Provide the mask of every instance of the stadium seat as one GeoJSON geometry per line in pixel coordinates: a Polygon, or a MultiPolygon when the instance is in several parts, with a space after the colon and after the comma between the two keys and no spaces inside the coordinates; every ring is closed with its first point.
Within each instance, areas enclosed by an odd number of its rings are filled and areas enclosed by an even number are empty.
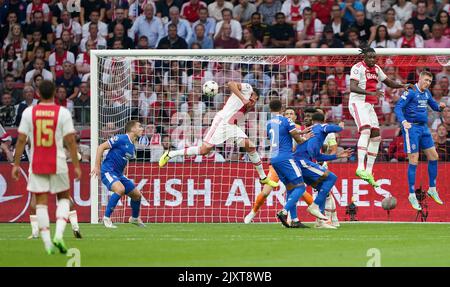
{"type": "Polygon", "coordinates": [[[356,128],[346,128],[339,133],[340,139],[340,141],[343,146],[350,147],[356,145],[358,139],[357,138],[356,128]]]}
{"type": "Polygon", "coordinates": [[[381,131],[381,136],[383,140],[388,140],[392,141],[396,135],[396,132],[397,128],[393,128],[389,127],[390,128],[382,128],[381,131]]]}
{"type": "Polygon", "coordinates": [[[381,135],[383,146],[387,147],[392,142],[396,135],[396,132],[397,128],[387,127],[381,129],[381,135]]]}
{"type": "Polygon", "coordinates": [[[90,135],[91,130],[89,129],[83,129],[85,130],[81,130],[80,135],[80,139],[83,140],[90,140],[91,136],[90,135]]]}
{"type": "Polygon", "coordinates": [[[17,138],[18,136],[18,129],[16,128],[6,128],[5,131],[13,138],[17,138]]]}

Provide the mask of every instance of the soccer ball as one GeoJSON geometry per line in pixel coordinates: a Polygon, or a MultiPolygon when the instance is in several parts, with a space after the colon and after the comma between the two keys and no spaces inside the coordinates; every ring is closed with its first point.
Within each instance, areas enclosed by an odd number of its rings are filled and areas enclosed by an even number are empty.
{"type": "Polygon", "coordinates": [[[208,81],[204,83],[202,89],[203,94],[209,97],[213,97],[218,94],[219,90],[219,88],[218,84],[214,81],[208,81]]]}
{"type": "Polygon", "coordinates": [[[391,210],[395,208],[397,204],[397,202],[396,198],[391,196],[391,197],[384,198],[382,201],[382,208],[385,210],[391,210]]]}

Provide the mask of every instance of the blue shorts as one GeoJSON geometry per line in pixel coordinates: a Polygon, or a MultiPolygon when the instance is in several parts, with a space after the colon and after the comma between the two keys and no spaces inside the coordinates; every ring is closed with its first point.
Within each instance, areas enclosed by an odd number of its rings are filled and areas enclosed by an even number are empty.
{"type": "Polygon", "coordinates": [[[285,185],[290,184],[296,185],[302,183],[303,183],[302,173],[301,171],[300,164],[296,161],[293,159],[288,159],[275,163],[271,163],[273,168],[274,168],[279,177],[279,178],[285,185]]]}
{"type": "Polygon", "coordinates": [[[112,172],[108,171],[102,171],[101,174],[101,180],[103,184],[107,187],[109,191],[112,191],[112,186],[115,182],[119,181],[120,182],[124,185],[125,189],[125,194],[127,194],[135,189],[135,185],[133,181],[127,178],[126,176],[112,172]]]}
{"type": "Polygon", "coordinates": [[[303,177],[304,180],[307,185],[310,185],[316,182],[324,175],[327,170],[327,169],[318,164],[307,159],[300,159],[302,160],[297,160],[300,164],[301,169],[303,177]]]}
{"type": "Polygon", "coordinates": [[[419,147],[421,150],[430,148],[434,146],[434,142],[432,136],[428,127],[426,124],[411,124],[411,128],[406,131],[403,127],[402,130],[404,141],[404,148],[405,152],[409,154],[411,153],[415,153],[419,152],[419,147]]]}

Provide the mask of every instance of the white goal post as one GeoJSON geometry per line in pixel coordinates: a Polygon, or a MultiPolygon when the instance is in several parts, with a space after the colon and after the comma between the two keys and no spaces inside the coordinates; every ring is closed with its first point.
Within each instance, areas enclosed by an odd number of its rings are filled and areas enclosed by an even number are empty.
{"type": "MultiPolygon", "coordinates": [[[[102,115],[100,111],[102,92],[100,85],[105,74],[117,78],[116,86],[133,84],[127,83],[124,75],[131,78],[127,73],[133,73],[128,66],[128,60],[152,59],[188,61],[206,61],[212,65],[217,62],[238,63],[270,63],[277,64],[282,63],[289,65],[290,61],[296,61],[296,57],[301,57],[300,63],[306,65],[309,57],[331,56],[342,57],[349,56],[349,60],[353,61],[360,53],[360,49],[346,49],[328,48],[324,49],[221,49],[159,50],[90,50],[90,71],[91,109],[90,113],[91,129],[91,170],[95,164],[96,152],[99,142],[102,126],[99,126],[102,115]],[[116,67],[112,62],[115,58],[125,62],[116,67]],[[113,59],[108,62],[112,66],[104,68],[105,59],[113,59]]],[[[440,49],[436,48],[428,49],[412,48],[408,49],[388,48],[376,49],[377,55],[386,57],[395,56],[406,56],[405,59],[415,59],[420,56],[435,57],[435,63],[445,66],[450,66],[450,49],[440,49]]],[[[100,211],[101,201],[100,197],[101,183],[100,179],[90,178],[91,223],[98,223],[101,218],[100,211]]]]}

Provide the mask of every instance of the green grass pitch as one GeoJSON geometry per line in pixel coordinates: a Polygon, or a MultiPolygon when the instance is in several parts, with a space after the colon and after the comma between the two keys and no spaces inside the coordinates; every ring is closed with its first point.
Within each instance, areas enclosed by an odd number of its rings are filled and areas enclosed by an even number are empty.
{"type": "MultiPolygon", "coordinates": [[[[84,237],[81,241],[74,238],[68,224],[65,235],[67,247],[80,249],[80,266],[267,266],[355,266],[364,267],[373,256],[368,250],[376,247],[379,251],[381,266],[450,266],[450,224],[378,224],[370,223],[344,224],[337,230],[307,229],[286,229],[277,224],[148,224],[146,229],[127,224],[119,224],[119,228],[114,230],[106,229],[101,225],[81,224],[81,230],[84,237]]],[[[59,254],[50,256],[45,254],[42,240],[26,240],[30,232],[29,224],[0,224],[0,266],[66,266],[69,257],[59,254]]]]}

